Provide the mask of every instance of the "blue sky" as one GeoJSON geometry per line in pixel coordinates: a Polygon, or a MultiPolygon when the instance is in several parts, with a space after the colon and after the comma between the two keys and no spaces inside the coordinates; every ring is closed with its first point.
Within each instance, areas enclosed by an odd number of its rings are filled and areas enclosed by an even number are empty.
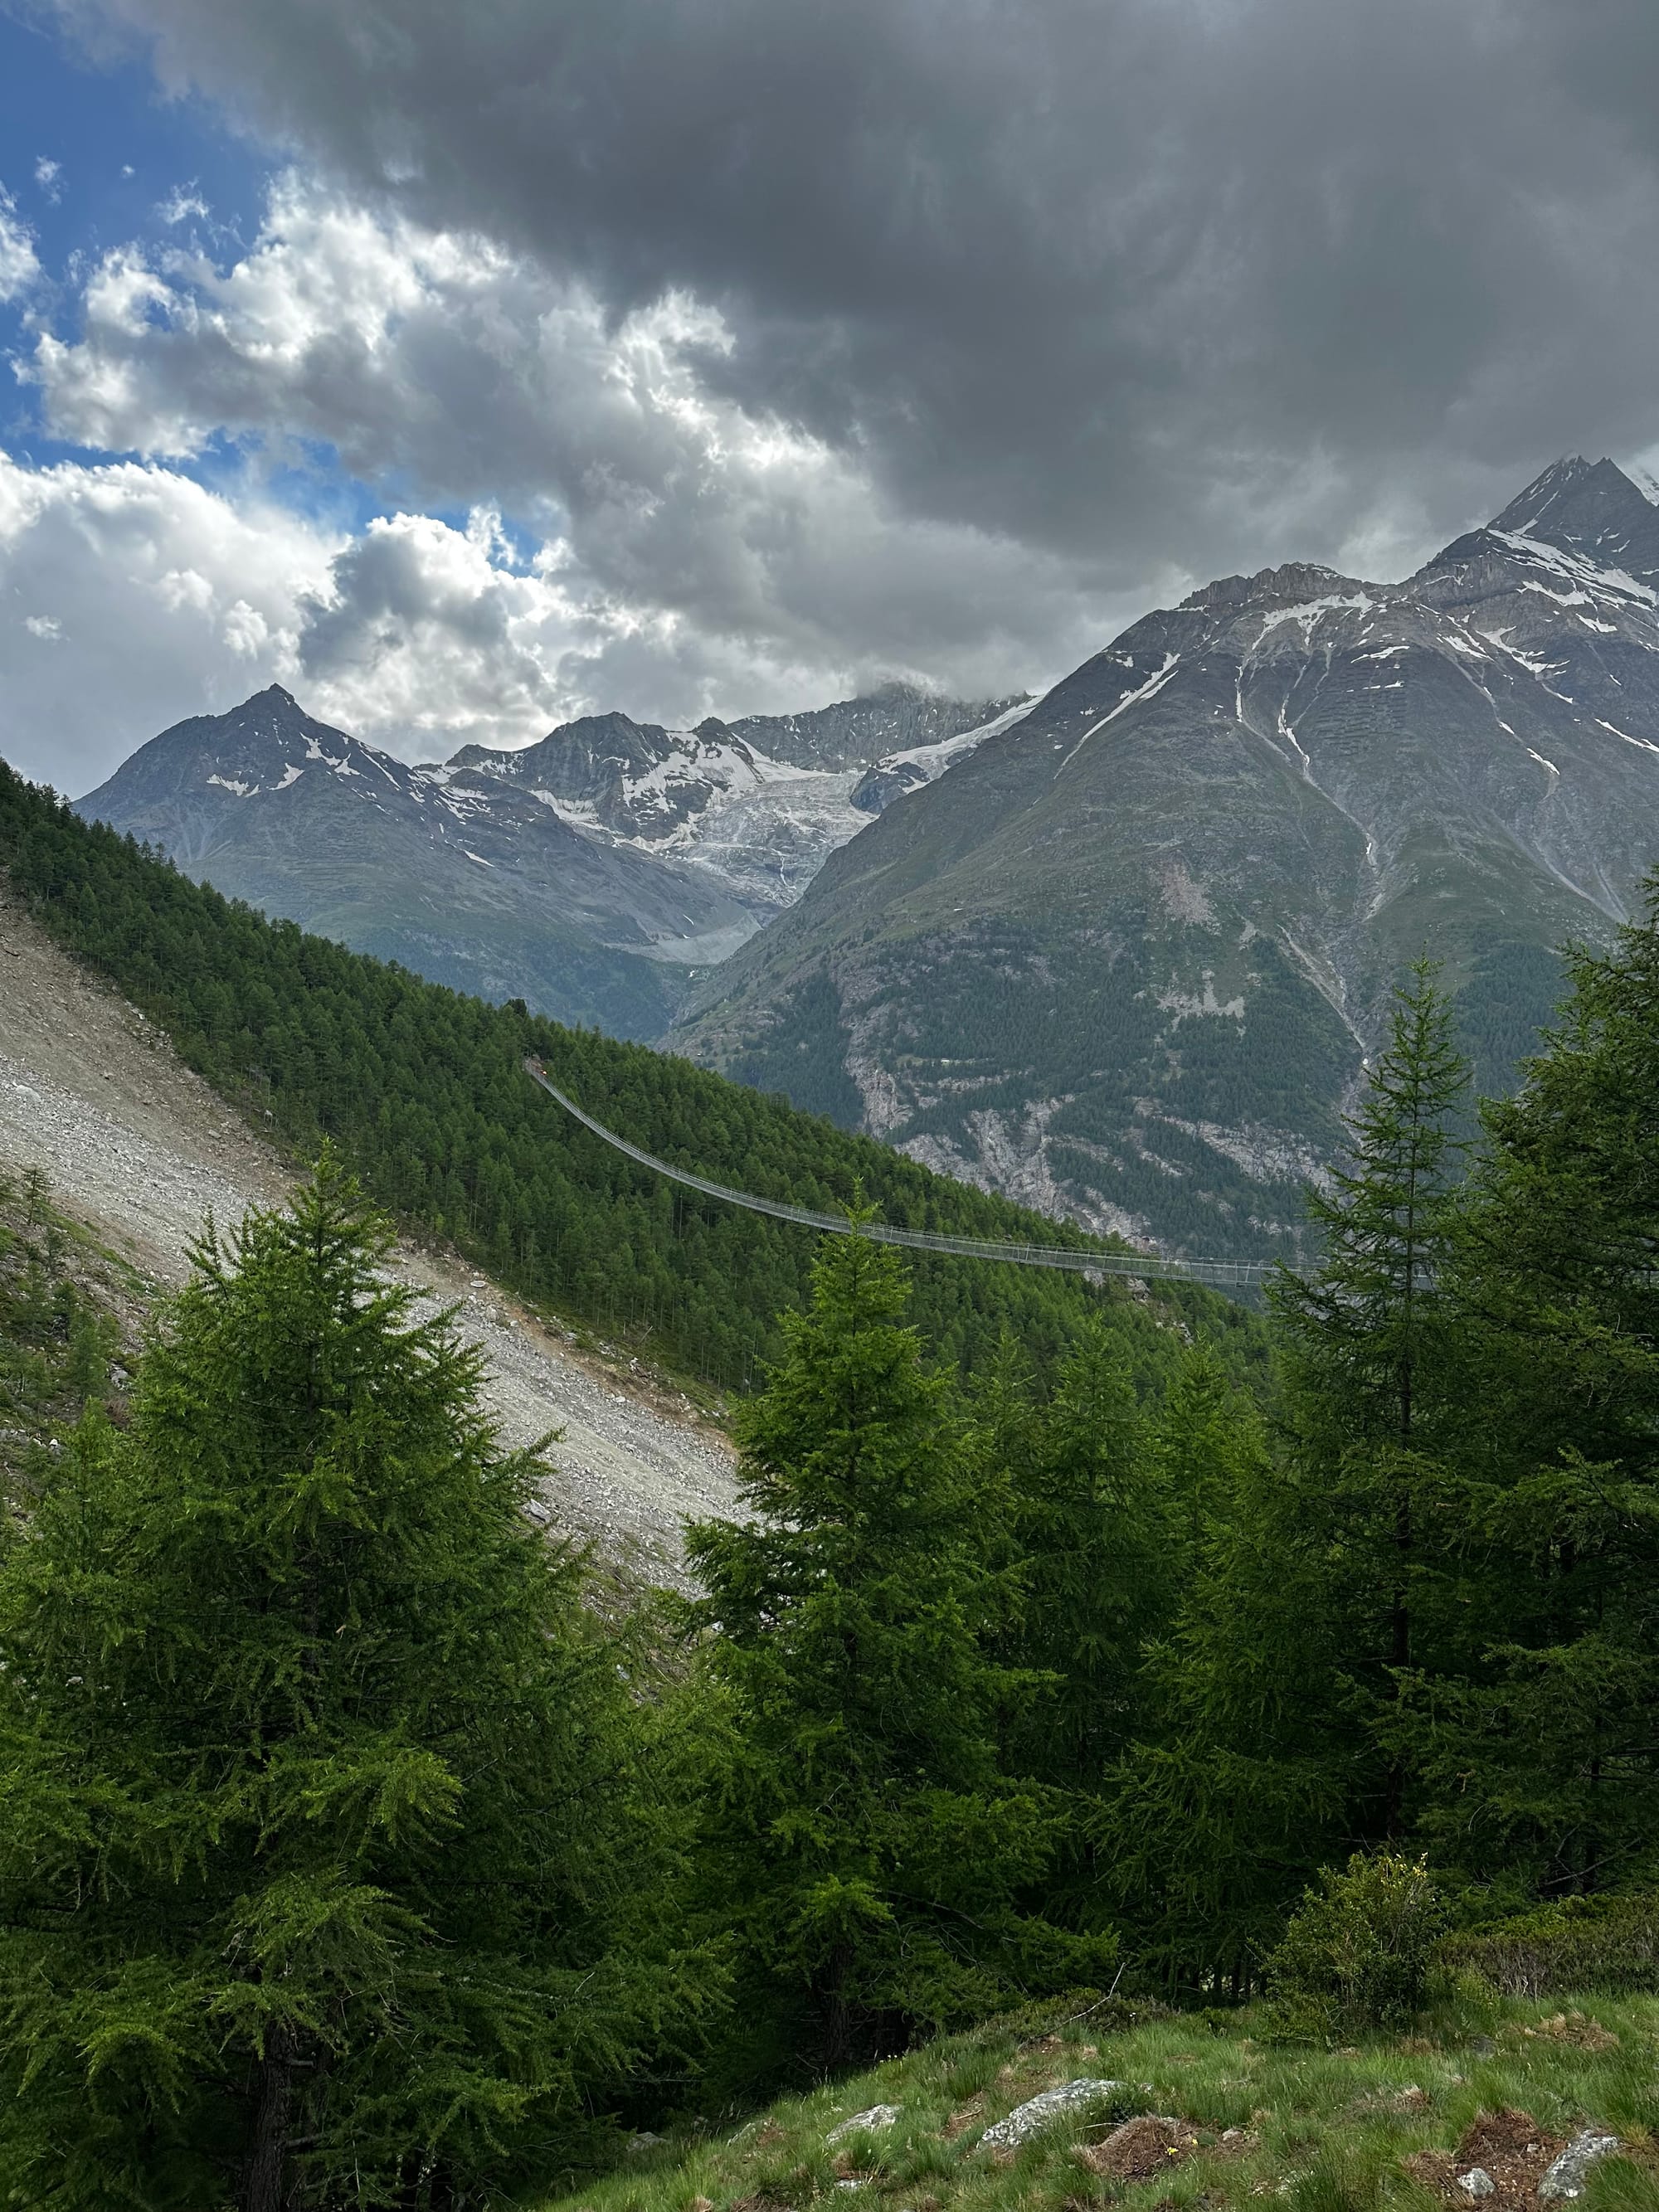
{"type": "MultiPolygon", "coordinates": [[[[0,12],[0,184],[30,234],[46,276],[38,292],[0,303],[0,351],[13,363],[27,358],[43,319],[69,331],[76,325],[78,278],[104,255],[137,241],[156,252],[195,250],[231,265],[257,237],[272,179],[286,166],[283,151],[232,131],[216,110],[197,95],[167,96],[137,57],[94,64],[68,39],[0,12]]],[[[359,530],[397,497],[395,482],[373,487],[350,476],[326,441],[311,441],[266,471],[275,490],[290,509],[359,530]]],[[[7,377],[0,434],[11,453],[40,463],[106,459],[104,449],[57,434],[32,388],[7,377]]],[[[233,441],[216,439],[198,454],[174,458],[173,466],[207,487],[235,483],[246,460],[233,441]]],[[[446,519],[464,527],[465,509],[452,509],[446,519]]]]}
{"type": "Polygon", "coordinates": [[[69,790],[86,789],[159,728],[281,680],[313,711],[410,757],[533,739],[562,718],[612,708],[671,723],[811,706],[891,676],[982,699],[1054,681],[1142,612],[1214,576],[1301,558],[1381,580],[1402,574],[1570,451],[1654,465],[1659,442],[1659,10],[1510,0],[1449,14],[1442,1],[1078,0],[0,0],[0,344],[11,371],[0,406],[0,755],[69,790]]]}
{"type": "MultiPolygon", "coordinates": [[[[256,229],[274,157],[232,135],[215,112],[198,99],[167,100],[138,60],[97,67],[81,60],[63,38],[0,12],[0,180],[34,234],[38,252],[50,272],[66,276],[76,261],[138,237],[161,239],[170,228],[159,210],[179,199],[200,197],[225,244],[251,237],[256,229]]],[[[24,341],[26,307],[21,301],[0,306],[0,342],[9,353],[24,341]]],[[[8,431],[15,435],[20,418],[15,404],[8,410],[8,431]]]]}

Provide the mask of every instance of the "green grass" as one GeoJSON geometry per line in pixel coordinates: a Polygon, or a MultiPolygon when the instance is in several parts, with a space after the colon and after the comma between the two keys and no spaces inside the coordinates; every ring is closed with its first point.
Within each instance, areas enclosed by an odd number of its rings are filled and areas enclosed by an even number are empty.
{"type": "Polygon", "coordinates": [[[768,2212],[858,2201],[884,2212],[1075,2212],[1105,2203],[1197,2212],[1263,2199],[1297,2212],[1428,2212],[1443,2201],[1402,2170],[1401,2160],[1417,2150],[1451,2151],[1480,2112],[1519,2107],[1548,2136],[1569,2136],[1587,2122],[1601,2123],[1622,2136],[1633,2154],[1598,2166],[1579,2204],[1583,2212],[1659,2212],[1659,1999],[1649,1996],[1525,2003],[1466,1986],[1440,2007],[1422,2033],[1334,2051],[1267,2043],[1261,2014],[1126,2020],[1121,2004],[1085,2017],[1024,2017],[941,2039],[861,2074],[781,2100],[730,2133],[693,2129],[628,2158],[621,2170],[547,2203],[591,2212],[768,2212]],[[1096,2173],[1078,2153],[1141,2112],[1188,2121],[1200,2148],[1147,2180],[1123,2181],[1096,2173]],[[1040,2090],[1085,2075],[1126,2085],[1078,2118],[1062,2119],[1001,2164],[978,2146],[982,2129],[1040,2090]],[[891,2128],[828,2146],[825,2136],[843,2119],[880,2103],[902,2107],[891,2128]]]}

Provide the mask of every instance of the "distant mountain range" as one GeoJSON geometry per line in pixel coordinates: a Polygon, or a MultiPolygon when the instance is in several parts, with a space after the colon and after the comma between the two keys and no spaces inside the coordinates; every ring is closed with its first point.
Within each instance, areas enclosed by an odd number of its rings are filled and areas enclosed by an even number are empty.
{"type": "Polygon", "coordinates": [[[222,715],[190,718],[144,745],[77,806],[162,851],[189,873],[275,915],[493,1000],[521,996],[535,1010],[640,1039],[663,1033],[695,967],[716,963],[800,893],[830,850],[861,829],[889,791],[928,778],[1019,702],[947,702],[896,685],[812,713],[672,732],[614,714],[569,724],[520,753],[467,747],[445,765],[414,768],[311,717],[278,685],[222,715]]]}
{"type": "Polygon", "coordinates": [[[894,795],[921,786],[1030,707],[1030,697],[978,702],[942,701],[894,684],[870,696],[792,717],[752,717],[730,725],[709,718],[688,732],[636,723],[618,712],[562,725],[538,744],[513,752],[471,747],[456,755],[448,771],[488,775],[530,791],[572,825],[611,842],[687,863],[709,874],[760,922],[769,921],[799,897],[831,851],[856,834],[894,795]]]}
{"type": "Polygon", "coordinates": [[[1136,623],[1030,708],[832,853],[799,902],[696,983],[675,1048],[886,1139],[924,1162],[1090,1224],[1188,1252],[1290,1249],[1303,1179],[1320,1172],[1340,1143],[1340,1114],[1379,1036],[1390,983],[1420,951],[1443,958],[1483,1086],[1505,1088],[1558,995],[1562,941],[1603,939],[1632,908],[1659,851],[1659,509],[1613,463],[1567,460],[1552,467],[1487,526],[1457,540],[1403,584],[1376,585],[1299,564],[1219,581],[1136,623]]]}
{"type": "Polygon", "coordinates": [[[672,1048],[890,1141],[928,1164],[1084,1223],[1179,1251],[1253,1255],[1294,1247],[1303,1181],[1324,1172],[1399,972],[1420,951],[1442,957],[1483,1087],[1506,1088],[1558,995],[1563,941],[1608,935],[1659,855],[1659,507],[1611,462],[1559,462],[1486,527],[1459,539],[1402,584],[1376,585],[1302,564],[1218,581],[1135,624],[1039,700],[942,701],[899,685],[813,712],[672,730],[613,714],[578,720],[515,753],[468,746],[444,765],[413,768],[311,719],[282,689],[164,732],[80,803],[231,894],[449,984],[672,1048]]]}

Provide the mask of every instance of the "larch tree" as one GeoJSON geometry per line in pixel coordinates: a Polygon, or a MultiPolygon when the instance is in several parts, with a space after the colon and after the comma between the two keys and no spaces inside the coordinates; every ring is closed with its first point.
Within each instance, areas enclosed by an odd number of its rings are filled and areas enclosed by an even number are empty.
{"type": "Polygon", "coordinates": [[[1328,1853],[1341,1844],[1354,1768],[1349,1728],[1333,1692],[1343,1623],[1334,1607],[1323,1519],[1275,1455],[1259,1407],[1226,1380],[1213,1356],[1198,1346],[1182,1362],[1152,1427],[1152,1450],[1170,1486],[1181,1584],[1170,1625],[1147,1648],[1137,1701],[1143,1733],[1109,1778],[1103,1858],[1132,1954],[1172,1991],[1247,1993],[1291,1908],[1328,1853]]]}
{"type": "Polygon", "coordinates": [[[1414,1679],[1405,1717],[1431,1791],[1424,1826],[1439,1855],[1502,1898],[1629,1887],[1659,1879],[1659,881],[1653,883],[1644,917],[1607,953],[1581,951],[1569,959],[1572,993],[1516,1097],[1486,1106],[1487,1153],[1474,1179],[1455,1277],[1467,1348],[1468,1415],[1460,1443],[1458,1509],[1465,1645],[1456,1674],[1414,1679]]]}
{"type": "MultiPolygon", "coordinates": [[[[1424,1556],[1419,1498],[1431,1503],[1442,1486],[1437,1452],[1442,1422],[1458,1401],[1458,1334],[1450,1319],[1444,1280],[1456,1233],[1462,1146],[1457,1133],[1469,1079],[1435,963],[1419,960],[1395,994],[1388,1040],[1350,1121],[1349,1159],[1334,1172],[1329,1189],[1310,1191],[1308,1206],[1322,1248],[1317,1269],[1305,1276],[1283,1273],[1270,1295],[1283,1343],[1288,1454],[1310,1508],[1329,1529],[1331,1571],[1350,1613],[1346,1661],[1376,1730],[1386,1729],[1402,1670],[1429,1656],[1413,1641],[1413,1599],[1434,1570],[1424,1556]]],[[[1382,1760],[1376,1820],[1390,1833],[1404,1820],[1404,1765],[1397,1747],[1382,1760]]]]}
{"type": "Polygon", "coordinates": [[[603,2138],[598,2116],[635,2057],[694,2010],[711,1977],[676,1948],[662,1898],[678,1866],[673,1817],[647,1783],[643,1717],[580,1602],[580,1560],[545,1543],[523,1512],[537,1458],[503,1452],[477,1402],[478,1358],[380,1274],[390,1234],[330,1158],[284,1212],[254,1212],[227,1243],[209,1230],[166,1331],[143,1358],[125,1432],[93,1415],[39,1494],[21,1500],[0,1551],[0,2173],[39,2207],[454,2207],[570,2167],[603,2138]]]}
{"type": "Polygon", "coordinates": [[[1111,1948],[1066,1937],[1020,1906],[1051,1857],[1059,1816],[1039,1788],[1009,1778],[999,1759],[998,1718],[1041,1687],[988,1649],[1006,1612],[1003,1536],[988,1527],[978,1449],[945,1377],[925,1370],[917,1333],[902,1325],[908,1273],[891,1249],[856,1233],[828,1240],[815,1268],[811,1310],[784,1317],[786,1351],[767,1388],[739,1416],[745,1520],[695,1528],[689,1553],[708,1595],[693,1612],[730,1723],[711,1819],[710,1845],[753,2016],[769,2020],[775,2048],[811,2065],[842,2065],[918,2023],[959,2023],[1024,1990],[1083,1978],[1111,1948]]]}
{"type": "Polygon", "coordinates": [[[1061,1842],[1039,1893],[1045,1914],[1078,1929],[1110,1928],[1113,1911],[1100,1866],[1102,1791],[1120,1756],[1141,1729],[1145,1644],[1166,1626],[1180,1569],[1168,1500],[1121,1343],[1097,1316],[1085,1324],[1045,1398],[1009,1389],[995,1374],[981,1405],[991,1416],[992,1463],[1002,1479],[1003,1512],[1015,1575],[1010,1620],[998,1647],[1014,1666],[1050,1684],[1048,1693],[1008,1713],[1003,1735],[1011,1766],[1056,1792],[1066,1812],[1061,1842]]]}

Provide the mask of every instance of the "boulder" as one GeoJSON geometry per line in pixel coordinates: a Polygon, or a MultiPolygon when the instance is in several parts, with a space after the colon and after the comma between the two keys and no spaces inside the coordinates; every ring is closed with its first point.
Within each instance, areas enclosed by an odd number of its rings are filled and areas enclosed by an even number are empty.
{"type": "Polygon", "coordinates": [[[1001,2121],[988,2129],[981,2139],[980,2148],[1011,2152],[1049,2124],[1106,2097],[1124,2092],[1127,2086],[1120,2081],[1081,2077],[1039,2094],[1016,2108],[1001,2121]]]}
{"type": "Polygon", "coordinates": [[[852,2134],[861,2132],[874,2133],[890,2128],[899,2117],[902,2108],[894,2105],[880,2104],[853,2115],[833,2128],[825,2137],[826,2146],[832,2146],[852,2134]]]}
{"type": "Polygon", "coordinates": [[[1557,2157],[1538,2185],[1540,2201],[1572,2200],[1581,2197],[1589,2169],[1598,2160],[1622,2148],[1618,2136],[1589,2129],[1581,2131],[1557,2157]]]}

